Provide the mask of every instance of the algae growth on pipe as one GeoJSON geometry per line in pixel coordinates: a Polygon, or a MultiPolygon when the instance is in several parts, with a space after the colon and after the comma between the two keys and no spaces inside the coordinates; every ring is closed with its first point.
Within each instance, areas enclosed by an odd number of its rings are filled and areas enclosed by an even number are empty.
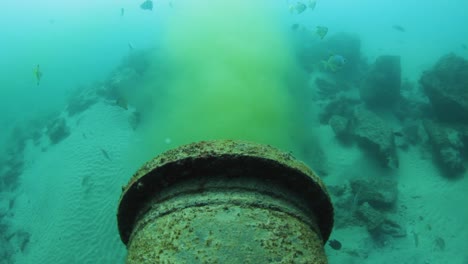
{"type": "Polygon", "coordinates": [[[243,141],[223,140],[225,141],[204,141],[182,146],[168,151],[149,161],[137,171],[124,188],[119,204],[117,219],[121,238],[128,249],[127,263],[224,263],[228,264],[247,263],[307,263],[326,264],[327,260],[323,246],[330,235],[333,224],[333,209],[330,198],[321,180],[303,163],[295,159],[289,154],[269,146],[243,141]]]}

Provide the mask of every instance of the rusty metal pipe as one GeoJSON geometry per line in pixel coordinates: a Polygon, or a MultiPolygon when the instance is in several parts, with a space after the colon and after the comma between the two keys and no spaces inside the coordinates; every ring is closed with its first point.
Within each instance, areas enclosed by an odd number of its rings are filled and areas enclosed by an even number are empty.
{"type": "Polygon", "coordinates": [[[123,191],[118,208],[118,225],[121,238],[128,250],[127,263],[279,263],[328,263],[323,247],[331,232],[333,224],[333,208],[328,194],[321,180],[305,165],[291,156],[272,147],[248,142],[225,140],[221,141],[205,141],[184,146],[165,152],[144,165],[132,178],[123,191]]]}

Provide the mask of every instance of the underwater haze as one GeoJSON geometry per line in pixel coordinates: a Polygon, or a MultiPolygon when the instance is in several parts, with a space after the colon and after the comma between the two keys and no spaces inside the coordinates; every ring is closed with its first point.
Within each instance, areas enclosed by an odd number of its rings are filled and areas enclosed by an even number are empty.
{"type": "Polygon", "coordinates": [[[328,187],[335,209],[335,226],[329,241],[323,241],[329,263],[468,263],[468,213],[466,209],[468,184],[468,59],[468,2],[464,0],[433,1],[313,0],[148,0],[57,1],[4,0],[0,5],[0,147],[0,263],[125,263],[126,249],[120,239],[115,216],[122,188],[142,164],[166,150],[197,141],[223,139],[244,140],[271,145],[291,154],[311,167],[328,187]]]}
{"type": "Polygon", "coordinates": [[[152,36],[158,29],[153,26],[144,26],[157,24],[159,18],[150,14],[140,13],[139,7],[130,1],[98,1],[8,1],[2,1],[2,7],[0,11],[0,21],[3,25],[0,29],[2,42],[0,52],[0,66],[3,72],[0,76],[1,89],[0,95],[3,100],[1,106],[1,112],[7,116],[2,116],[1,123],[4,124],[5,119],[9,120],[8,125],[16,119],[29,118],[38,112],[50,112],[64,107],[66,96],[79,85],[84,85],[104,79],[127,52],[129,43],[139,48],[147,48],[153,44],[152,36]],[[40,63],[43,70],[48,72],[40,82],[48,89],[41,89],[41,86],[35,87],[36,79],[31,77],[34,67],[40,63]],[[119,16],[121,6],[128,10],[124,19],[119,16]]]}

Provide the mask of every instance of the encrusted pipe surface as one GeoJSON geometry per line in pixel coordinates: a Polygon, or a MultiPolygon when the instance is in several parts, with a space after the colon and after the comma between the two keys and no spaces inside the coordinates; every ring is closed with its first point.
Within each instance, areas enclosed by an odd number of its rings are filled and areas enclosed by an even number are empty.
{"type": "Polygon", "coordinates": [[[305,165],[291,156],[272,147],[248,142],[224,140],[199,142],[165,152],[144,165],[132,178],[123,191],[118,210],[118,224],[122,241],[127,245],[128,251],[127,263],[327,263],[323,247],[329,236],[333,225],[333,208],[327,192],[320,179],[305,165]]]}

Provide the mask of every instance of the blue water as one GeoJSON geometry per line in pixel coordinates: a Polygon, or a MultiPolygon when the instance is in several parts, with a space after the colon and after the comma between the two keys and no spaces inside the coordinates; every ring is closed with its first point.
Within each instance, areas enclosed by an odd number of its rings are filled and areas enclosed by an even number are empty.
{"type": "MultiPolygon", "coordinates": [[[[198,19],[191,17],[179,21],[177,12],[184,9],[185,0],[155,1],[153,11],[141,10],[139,1],[129,0],[109,1],[3,0],[0,4],[0,191],[0,263],[32,263],[42,249],[55,247],[57,251],[45,249],[41,260],[52,259],[62,263],[124,263],[125,250],[118,237],[114,214],[120,192],[119,185],[125,184],[131,174],[140,164],[160,151],[188,141],[202,139],[206,130],[183,128],[187,122],[192,124],[194,115],[202,120],[227,120],[226,124],[211,127],[215,122],[201,121],[210,131],[208,139],[233,135],[242,139],[255,140],[265,134],[263,142],[285,148],[315,168],[330,187],[348,184],[350,180],[342,175],[349,169],[354,174],[362,173],[358,167],[399,179],[400,201],[393,213],[403,215],[400,220],[406,231],[405,238],[392,238],[379,244],[360,225],[341,227],[333,237],[344,244],[340,252],[325,246],[331,263],[468,263],[466,236],[468,232],[463,222],[468,222],[467,210],[454,205],[466,205],[468,198],[460,196],[467,184],[466,171],[454,180],[440,172],[432,162],[427,137],[409,150],[397,150],[402,166],[383,170],[370,159],[362,160],[360,148],[355,145],[344,147],[337,142],[330,127],[317,121],[320,113],[331,99],[317,97],[315,78],[344,82],[351,87],[346,93],[357,99],[360,82],[378,57],[384,55],[395,55],[401,57],[401,79],[415,87],[410,94],[419,102],[429,103],[418,83],[424,71],[430,70],[441,57],[451,53],[468,60],[468,2],[464,0],[432,1],[318,0],[315,9],[298,14],[289,12],[289,7],[299,1],[254,1],[246,16],[226,17],[226,36],[214,37],[216,45],[211,40],[223,26],[219,19],[233,10],[206,0],[199,3],[207,10],[200,13],[205,27],[213,26],[214,30],[199,37],[196,25],[183,24],[198,19]],[[31,204],[54,208],[50,214],[33,211],[34,219],[58,218],[46,228],[58,233],[73,216],[50,197],[61,197],[64,191],[52,187],[61,176],[48,177],[45,168],[52,161],[69,165],[51,170],[61,175],[83,170],[83,163],[76,161],[76,167],[70,153],[79,155],[79,151],[93,163],[94,157],[109,161],[87,176],[78,176],[76,183],[86,189],[89,179],[101,179],[120,172],[112,187],[98,187],[100,194],[107,191],[110,200],[98,225],[114,226],[101,233],[109,242],[92,250],[88,248],[68,258],[64,241],[42,241],[38,226],[25,225],[25,209],[31,204]],[[115,74],[117,67],[133,67],[143,61],[138,59],[132,64],[122,60],[140,53],[152,64],[145,73],[133,75],[128,83],[106,94],[92,94],[93,102],[74,116],[65,110],[72,103],[85,97],[72,97],[82,91],[109,85],[111,77],[125,76],[121,71],[115,74]],[[351,64],[346,64],[335,73],[325,71],[319,66],[337,51],[326,45],[328,40],[342,32],[350,33],[360,41],[359,71],[350,70],[351,64]],[[238,79],[237,74],[248,77],[240,83],[266,83],[282,91],[269,94],[233,88],[241,94],[223,93],[205,96],[202,105],[189,103],[197,92],[186,88],[195,80],[213,85],[238,79]],[[231,97],[258,107],[237,119],[228,114],[199,115],[204,110],[225,109],[231,97]],[[233,133],[228,123],[245,121],[261,123],[252,133],[233,133]],[[51,128],[60,117],[67,122],[69,130],[52,143],[51,128]],[[316,25],[328,27],[328,34],[321,41],[315,34],[316,25]],[[301,91],[302,97],[283,93],[293,82],[301,91]],[[450,192],[448,204],[452,204],[455,209],[439,201],[445,196],[441,189],[450,192]],[[38,86],[34,70],[39,63],[42,74],[38,86]],[[289,106],[295,114],[292,122],[285,122],[289,106]],[[322,161],[313,159],[318,155],[327,160],[328,168],[319,168],[322,161]],[[230,52],[238,52],[247,62],[225,55],[230,52]],[[280,115],[265,117],[265,124],[258,122],[265,112],[280,115]],[[307,30],[293,32],[291,27],[294,23],[307,30]],[[283,83],[276,70],[291,78],[283,83]],[[267,34],[257,34],[255,29],[273,30],[267,34]],[[433,191],[437,193],[435,201],[425,197],[433,191]],[[41,173],[41,182],[34,182],[34,173],[41,173]],[[196,44],[215,49],[192,47],[191,37],[196,44]],[[425,214],[435,224],[424,223],[425,214]],[[245,32],[262,36],[249,38],[245,32]],[[221,99],[212,106],[210,98],[221,99]],[[352,78],[341,75],[347,72],[354,74],[352,78]],[[287,135],[294,139],[277,140],[287,135]],[[407,213],[402,207],[410,208],[413,213],[407,213]],[[230,77],[230,68],[238,72],[230,77]],[[302,145],[311,150],[301,152],[302,145]],[[418,245],[414,246],[415,237],[419,238],[418,245]],[[236,40],[237,33],[245,39],[236,40]],[[158,151],[151,152],[154,143],[158,151]],[[259,24],[250,26],[249,20],[259,24]]],[[[405,126],[390,112],[379,110],[375,113],[388,123],[399,128],[405,126]]],[[[80,196],[70,203],[85,209],[92,200],[80,196]]],[[[75,231],[66,231],[67,238],[83,231],[78,226],[75,231]]],[[[461,151],[461,163],[466,166],[468,154],[461,151]]],[[[74,237],[84,244],[85,235],[74,237]]],[[[91,198],[96,189],[90,188],[91,198]]]]}

